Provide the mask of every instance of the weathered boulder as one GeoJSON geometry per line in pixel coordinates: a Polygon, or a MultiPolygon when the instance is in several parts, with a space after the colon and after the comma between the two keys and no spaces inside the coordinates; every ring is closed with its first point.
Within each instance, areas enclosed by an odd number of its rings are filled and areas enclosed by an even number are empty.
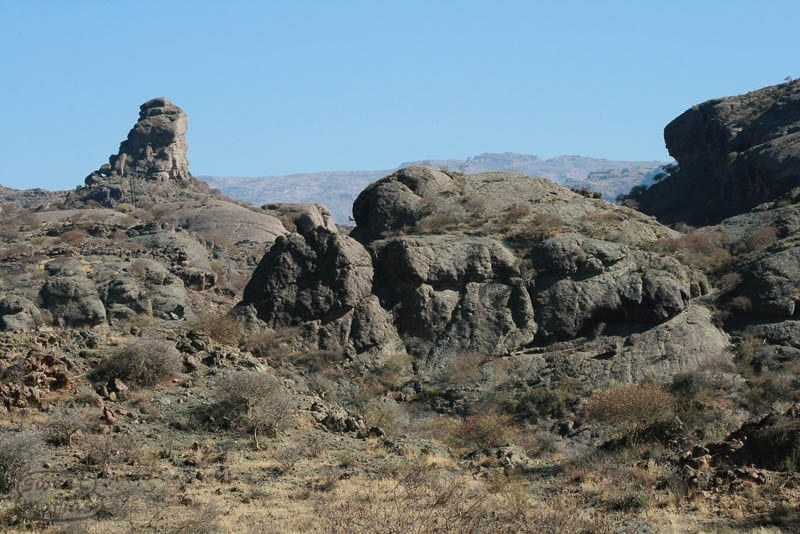
{"type": "Polygon", "coordinates": [[[360,243],[351,238],[334,233],[321,226],[303,235],[295,233],[279,237],[261,261],[244,291],[243,304],[253,304],[257,308],[259,318],[271,326],[287,326],[315,320],[329,321],[344,315],[370,294],[372,283],[372,266],[369,254],[360,243]]]}
{"type": "Polygon", "coordinates": [[[50,261],[45,267],[48,277],[40,291],[40,298],[44,307],[50,311],[54,322],[68,326],[90,326],[97,325],[106,321],[106,311],[95,286],[87,277],[82,265],[76,260],[69,257],[50,261]]]}
{"type": "Polygon", "coordinates": [[[791,318],[795,313],[797,303],[800,298],[800,247],[795,246],[784,250],[768,254],[749,265],[743,266],[744,279],[739,293],[747,297],[752,306],[752,311],[765,316],[777,318],[791,318]]]}
{"type": "Polygon", "coordinates": [[[26,298],[14,295],[0,296],[0,331],[9,331],[30,330],[42,324],[43,320],[41,313],[37,306],[32,302],[26,298]]]}
{"type": "Polygon", "coordinates": [[[282,222],[284,227],[301,234],[304,234],[318,227],[323,227],[332,232],[337,232],[337,228],[330,211],[324,206],[317,204],[272,203],[261,207],[268,214],[276,218],[282,222]]]}
{"type": "Polygon", "coordinates": [[[665,127],[664,136],[668,150],[678,163],[678,168],[670,176],[635,196],[641,210],[669,223],[684,221],[694,225],[716,223],[727,217],[747,211],[760,204],[774,199],[800,185],[800,79],[737,96],[711,100],[692,107],[665,127]]]}
{"type": "Polygon", "coordinates": [[[146,259],[137,259],[126,265],[104,264],[101,272],[98,276],[99,280],[98,284],[102,300],[105,304],[109,320],[112,324],[125,321],[138,313],[166,319],[178,319],[191,317],[191,308],[188,302],[188,295],[183,281],[171,273],[161,264],[155,261],[146,259]]]}
{"type": "Polygon", "coordinates": [[[258,246],[262,252],[265,245],[271,245],[278,236],[286,234],[286,230],[278,218],[267,213],[261,213],[227,201],[219,200],[211,200],[200,205],[186,205],[182,203],[172,206],[171,217],[176,225],[200,237],[227,248],[242,244],[252,244],[258,246]]]}
{"type": "Polygon", "coordinates": [[[426,206],[422,198],[446,190],[452,180],[447,174],[427,167],[408,167],[368,186],[356,199],[353,206],[353,216],[357,225],[354,236],[363,241],[375,239],[386,232],[413,226],[424,216],[426,206]]]}
{"type": "Polygon", "coordinates": [[[590,383],[592,387],[605,387],[618,382],[634,383],[648,380],[660,382],[668,381],[678,373],[707,366],[724,364],[732,359],[730,342],[727,335],[714,324],[711,312],[704,306],[692,303],[681,313],[658,325],[635,328],[630,326],[628,333],[622,327],[615,334],[544,344],[524,349],[514,354],[514,359],[526,363],[514,374],[524,380],[548,380],[554,376],[564,376],[590,383]]]}
{"type": "Polygon", "coordinates": [[[570,234],[549,239],[535,246],[530,255],[533,268],[536,272],[533,295],[542,337],[568,339],[591,333],[597,326],[615,323],[658,324],[682,312],[691,298],[703,294],[707,289],[704,279],[675,260],[612,243],[570,234]]]}
{"type": "Polygon", "coordinates": [[[375,256],[376,291],[388,308],[394,312],[399,333],[417,355],[428,358],[434,364],[441,364],[443,359],[464,352],[472,351],[496,354],[505,353],[533,340],[536,330],[532,302],[517,268],[514,255],[498,241],[482,237],[472,238],[457,236],[408,236],[375,242],[370,246],[375,256]]]}

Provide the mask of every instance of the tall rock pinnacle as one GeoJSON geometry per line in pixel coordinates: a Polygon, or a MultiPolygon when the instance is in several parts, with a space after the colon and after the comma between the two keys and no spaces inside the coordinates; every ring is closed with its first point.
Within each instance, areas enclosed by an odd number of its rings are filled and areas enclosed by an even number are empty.
{"type": "Polygon", "coordinates": [[[87,176],[85,180],[86,187],[79,188],[78,193],[82,202],[92,201],[108,206],[124,202],[133,204],[171,197],[188,187],[192,189],[199,183],[191,177],[187,155],[188,146],[185,136],[187,129],[187,117],[183,110],[164,97],[158,97],[141,104],[138,120],[119,147],[119,152],[109,158],[109,162],[87,176]]]}
{"type": "Polygon", "coordinates": [[[148,101],[140,106],[139,119],[120,146],[119,153],[110,157],[109,162],[86,178],[86,185],[104,181],[105,178],[116,176],[122,177],[131,176],[145,180],[165,181],[169,180],[184,181],[190,177],[187,156],[187,143],[185,137],[187,129],[187,117],[183,110],[164,97],[159,97],[148,101]]]}

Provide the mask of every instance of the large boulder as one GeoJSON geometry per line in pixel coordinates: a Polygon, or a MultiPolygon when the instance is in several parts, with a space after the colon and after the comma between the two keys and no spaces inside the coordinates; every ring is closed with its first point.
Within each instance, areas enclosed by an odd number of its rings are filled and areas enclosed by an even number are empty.
{"type": "Polygon", "coordinates": [[[537,274],[534,284],[534,303],[543,338],[568,339],[592,333],[595,329],[611,324],[651,325],[660,323],[682,312],[691,298],[699,296],[707,290],[704,279],[675,260],[612,243],[570,234],[551,238],[535,246],[531,253],[531,261],[537,274]]]}
{"type": "Polygon", "coordinates": [[[109,320],[112,324],[123,323],[135,315],[143,314],[169,320],[188,318],[192,315],[186,288],[183,281],[158,262],[148,259],[141,258],[124,265],[107,262],[103,264],[101,271],[98,275],[100,294],[106,307],[109,320]]]}
{"type": "Polygon", "coordinates": [[[60,258],[49,262],[45,267],[48,276],[40,291],[40,298],[44,307],[51,313],[54,322],[66,326],[93,326],[106,322],[106,310],[94,284],[87,277],[84,269],[80,262],[72,258],[60,258]]]}
{"type": "Polygon", "coordinates": [[[0,331],[11,331],[30,330],[42,324],[43,320],[41,313],[37,306],[32,302],[26,298],[14,295],[0,296],[0,331]]]}
{"type": "Polygon", "coordinates": [[[482,352],[492,354],[503,354],[533,340],[536,330],[532,302],[519,273],[513,253],[498,241],[483,237],[443,236],[432,235],[400,237],[373,243],[371,248],[375,257],[376,291],[388,308],[394,313],[398,330],[412,351],[436,365],[462,352],[482,352]]]}
{"type": "Polygon", "coordinates": [[[271,245],[278,236],[286,234],[286,230],[280,220],[273,215],[249,209],[231,202],[220,200],[211,200],[200,205],[186,205],[182,203],[172,206],[170,215],[175,224],[202,238],[229,249],[237,245],[246,245],[251,244],[255,247],[261,247],[262,252],[265,245],[271,245]]]}
{"type": "Polygon", "coordinates": [[[668,150],[678,163],[678,168],[667,178],[635,196],[641,210],[669,223],[683,221],[695,225],[716,223],[727,217],[747,211],[760,204],[774,199],[800,185],[800,79],[737,96],[711,100],[692,107],[666,126],[664,136],[668,150]]]}
{"type": "Polygon", "coordinates": [[[373,272],[369,254],[363,246],[352,238],[334,233],[323,227],[318,227],[302,235],[297,233],[279,237],[261,261],[244,291],[243,304],[257,307],[259,318],[271,326],[284,326],[295,325],[305,321],[321,320],[328,321],[339,317],[350,311],[371,293],[373,272]]]}
{"type": "Polygon", "coordinates": [[[426,167],[408,167],[370,185],[358,196],[353,205],[353,216],[357,225],[354,235],[363,240],[371,240],[391,231],[395,231],[414,226],[425,214],[426,206],[423,198],[448,189],[453,179],[443,172],[426,167]]]}

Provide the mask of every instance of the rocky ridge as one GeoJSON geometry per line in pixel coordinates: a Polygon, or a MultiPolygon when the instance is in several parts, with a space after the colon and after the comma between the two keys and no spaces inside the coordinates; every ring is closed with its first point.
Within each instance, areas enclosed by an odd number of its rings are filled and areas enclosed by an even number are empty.
{"type": "Polygon", "coordinates": [[[678,161],[678,168],[666,179],[634,195],[641,210],[654,215],[666,223],[683,222],[694,225],[715,224],[726,218],[749,210],[762,203],[772,201],[800,185],[800,79],[741,95],[711,100],[690,108],[665,127],[664,136],[668,151],[678,161]]]}
{"type": "Polygon", "coordinates": [[[5,243],[0,271],[4,280],[0,310],[0,318],[5,330],[31,329],[51,323],[65,327],[88,327],[103,325],[118,329],[143,318],[177,321],[195,318],[195,310],[219,306],[240,292],[258,257],[286,230],[280,220],[266,211],[250,209],[227,200],[192,177],[188,169],[185,112],[165,98],[155,98],[141,105],[139,117],[116,155],[86,178],[85,185],[69,192],[16,191],[4,189],[3,222],[5,243]]]}
{"type": "Polygon", "coordinates": [[[528,351],[538,344],[559,340],[578,342],[587,352],[608,353],[607,346],[619,347],[649,343],[647,333],[689,312],[702,326],[694,332],[682,328],[681,348],[662,344],[652,357],[663,362],[657,367],[635,361],[646,349],[613,350],[606,360],[621,352],[626,363],[616,368],[607,361],[595,365],[611,379],[628,379],[649,374],[663,378],[666,374],[701,363],[692,357],[680,357],[677,353],[697,353],[712,358],[726,354],[727,342],[701,310],[689,311],[690,301],[709,291],[704,276],[670,258],[642,249],[647,243],[679,235],[630,209],[583,196],[545,180],[504,173],[473,175],[450,174],[427,167],[412,167],[401,170],[369,186],[354,202],[355,228],[349,236],[318,227],[280,238],[260,263],[247,288],[239,308],[253,307],[257,316],[271,328],[300,327],[305,344],[316,349],[340,350],[358,360],[387,350],[409,352],[427,373],[442,369],[461,354],[477,352],[499,357],[528,351]],[[662,363],[675,357],[672,365],[662,363]]]}

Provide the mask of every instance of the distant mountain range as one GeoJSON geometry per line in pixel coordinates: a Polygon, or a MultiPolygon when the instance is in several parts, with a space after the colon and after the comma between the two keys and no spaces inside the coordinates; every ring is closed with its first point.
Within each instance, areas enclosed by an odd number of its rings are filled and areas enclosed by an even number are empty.
{"type": "Polygon", "coordinates": [[[219,189],[227,196],[259,205],[273,202],[320,203],[328,206],[338,224],[348,223],[353,201],[366,185],[387,175],[397,169],[414,165],[422,165],[460,171],[470,174],[493,171],[507,171],[548,178],[567,187],[585,187],[601,193],[607,200],[614,200],[619,195],[642,183],[650,183],[663,172],[664,161],[618,161],[578,156],[560,156],[544,160],[534,155],[510,153],[485,153],[464,159],[425,160],[405,162],[394,169],[376,170],[316,172],[282,176],[240,177],[198,176],[198,178],[219,189]]]}

